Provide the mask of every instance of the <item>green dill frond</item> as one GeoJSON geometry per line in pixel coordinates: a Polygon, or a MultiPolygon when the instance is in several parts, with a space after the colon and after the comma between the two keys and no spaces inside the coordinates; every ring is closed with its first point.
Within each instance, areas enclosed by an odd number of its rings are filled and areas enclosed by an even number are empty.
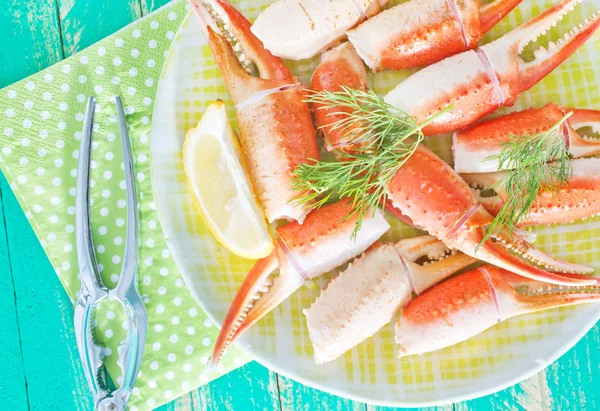
{"type": "Polygon", "coordinates": [[[419,124],[415,118],[386,103],[372,91],[366,92],[345,87],[342,91],[313,93],[308,97],[309,102],[321,104],[323,109],[350,108],[349,112],[339,111],[331,114],[341,115],[341,119],[325,126],[331,130],[340,130],[345,142],[360,142],[360,148],[347,151],[337,150],[339,155],[344,161],[334,160],[319,161],[311,164],[301,164],[296,168],[293,189],[307,194],[292,200],[297,204],[311,203],[316,208],[343,198],[349,198],[352,202],[352,213],[348,216],[359,215],[352,237],[356,236],[366,213],[384,205],[387,198],[387,187],[392,178],[414,152],[424,137],[421,129],[438,116],[433,117],[423,124],[419,124]]]}
{"type": "Polygon", "coordinates": [[[500,153],[485,160],[498,160],[499,166],[498,171],[506,171],[506,175],[497,183],[498,187],[490,187],[494,189],[502,189],[506,194],[507,199],[490,226],[484,238],[478,247],[491,237],[498,234],[503,230],[513,231],[520,220],[526,218],[535,203],[540,191],[555,191],[570,178],[572,172],[568,149],[561,132],[565,121],[572,115],[571,111],[547,131],[529,136],[512,136],[509,141],[505,143],[500,153]]]}

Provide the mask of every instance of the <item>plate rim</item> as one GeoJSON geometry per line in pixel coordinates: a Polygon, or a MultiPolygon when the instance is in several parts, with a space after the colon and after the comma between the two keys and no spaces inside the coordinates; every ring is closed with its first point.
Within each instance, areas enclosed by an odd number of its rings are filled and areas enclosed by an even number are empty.
{"type": "MultiPolygon", "coordinates": [[[[578,331],[572,334],[543,362],[538,362],[530,368],[514,376],[499,380],[486,388],[481,388],[472,392],[448,396],[438,400],[405,402],[392,400],[380,400],[368,397],[335,387],[325,387],[319,382],[304,377],[296,373],[295,370],[282,368],[264,357],[262,353],[246,346],[245,344],[237,343],[232,344],[249,357],[250,361],[255,361],[268,369],[307,386],[330,394],[376,406],[413,408],[439,406],[476,399],[501,391],[519,383],[546,369],[576,345],[594,326],[600,319],[600,307],[595,316],[591,316],[578,331]]],[[[216,318],[212,311],[198,293],[195,287],[187,285],[193,281],[182,262],[185,258],[181,254],[173,239],[176,235],[170,220],[163,216],[158,184],[154,183],[157,179],[158,170],[153,158],[155,142],[159,137],[155,132],[155,127],[151,127],[150,138],[150,166],[152,186],[152,192],[160,222],[168,248],[179,271],[191,295],[213,323],[220,329],[222,321],[216,318]]],[[[163,64],[157,86],[156,96],[158,96],[165,82],[164,72],[167,68],[169,59],[167,58],[163,64]]],[[[194,11],[189,10],[177,29],[174,39],[178,39],[181,31],[194,11]]],[[[154,124],[154,119],[159,118],[159,105],[155,104],[153,109],[152,124],[154,124]]],[[[169,49],[169,55],[176,40],[173,40],[169,49]]]]}

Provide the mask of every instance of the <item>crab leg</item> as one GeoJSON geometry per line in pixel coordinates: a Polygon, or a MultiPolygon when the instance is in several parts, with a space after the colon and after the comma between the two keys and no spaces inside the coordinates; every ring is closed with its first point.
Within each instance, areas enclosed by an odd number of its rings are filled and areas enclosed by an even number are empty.
{"type": "MultiPolygon", "coordinates": [[[[493,219],[492,215],[480,206],[477,199],[469,186],[454,170],[428,149],[421,144],[388,185],[388,201],[386,208],[407,223],[419,227],[440,239],[451,248],[459,250],[466,254],[519,273],[525,276],[559,284],[568,284],[576,280],[540,269],[533,264],[541,265],[551,271],[585,273],[592,272],[589,268],[557,260],[536,249],[526,241],[515,234],[501,233],[492,240],[488,240],[477,249],[493,219]],[[510,249],[529,262],[524,261],[507,250],[510,249]]],[[[333,90],[345,84],[344,80],[355,76],[339,75],[334,66],[324,63],[317,70],[318,75],[330,79],[328,89],[333,90]]],[[[331,56],[336,56],[340,60],[339,50],[344,50],[343,55],[353,54],[352,48],[341,47],[333,50],[331,56]]],[[[341,107],[334,112],[345,113],[347,108],[341,107]]]]}
{"type": "Polygon", "coordinates": [[[566,273],[589,273],[594,271],[587,267],[555,259],[536,249],[526,241],[515,234],[503,232],[485,241],[478,249],[493,218],[478,202],[470,187],[452,168],[423,145],[419,145],[414,153],[398,171],[388,186],[388,197],[391,201],[391,205],[399,210],[416,224],[441,240],[449,247],[463,252],[471,256],[530,278],[555,284],[569,285],[574,284],[586,285],[595,283],[595,279],[586,280],[562,275],[550,271],[566,273]],[[548,271],[537,267],[544,266],[548,271]]]}
{"type": "Polygon", "coordinates": [[[564,139],[570,153],[574,157],[580,157],[600,154],[600,140],[592,138],[593,133],[600,133],[600,110],[562,108],[552,103],[548,104],[541,108],[533,108],[519,112],[515,112],[489,120],[482,121],[463,131],[454,132],[453,140],[454,168],[458,173],[473,173],[494,172],[498,170],[498,159],[488,157],[497,156],[513,136],[528,136],[545,132],[557,124],[567,113],[572,112],[571,116],[565,121],[565,125],[558,135],[564,139]],[[579,130],[592,135],[579,134],[579,130]]]}
{"type": "Polygon", "coordinates": [[[338,41],[345,36],[345,32],[370,16],[377,14],[389,0],[279,0],[272,4],[259,15],[252,27],[252,31],[264,44],[267,49],[276,56],[296,60],[312,57],[334,45],[338,41]]]}
{"type": "Polygon", "coordinates": [[[497,0],[482,7],[479,0],[458,1],[454,0],[411,0],[386,10],[347,32],[348,38],[368,66],[376,72],[386,69],[394,70],[429,65],[450,56],[477,47],[479,39],[523,0],[497,0]]]}
{"type": "MultiPolygon", "coordinates": [[[[595,157],[590,159],[576,159],[571,162],[571,174],[568,181],[557,190],[541,190],[527,217],[519,222],[518,227],[546,224],[563,224],[600,215],[600,159],[595,157]]],[[[506,172],[461,174],[462,178],[472,187],[478,200],[492,215],[496,215],[507,200],[507,193],[500,187],[506,172]],[[494,187],[495,195],[483,197],[480,188],[494,187]]]]}
{"type": "Polygon", "coordinates": [[[471,50],[453,56],[425,68],[406,79],[385,96],[385,101],[403,111],[416,117],[419,122],[424,121],[448,106],[452,106],[451,110],[438,117],[422,131],[428,135],[448,132],[461,129],[471,124],[500,107],[513,105],[520,94],[532,87],[576,51],[600,26],[600,10],[594,13],[580,25],[574,28],[555,44],[551,42],[548,51],[542,48],[535,53],[535,60],[525,63],[519,56],[526,45],[535,40],[557,23],[582,0],[562,0],[553,7],[509,33],[475,51],[471,50]]]}
{"type": "Polygon", "coordinates": [[[524,278],[497,267],[484,265],[478,268],[459,275],[432,288],[408,303],[402,312],[401,317],[395,326],[396,342],[401,345],[399,357],[430,352],[453,345],[466,340],[507,319],[524,314],[553,308],[600,301],[600,287],[557,287],[524,278]]]}
{"type": "Polygon", "coordinates": [[[270,54],[250,31],[250,24],[243,16],[224,0],[189,0],[201,23],[218,66],[237,109],[241,143],[246,163],[256,193],[264,209],[269,222],[281,219],[301,221],[309,210],[289,202],[300,194],[292,190],[293,172],[297,165],[319,158],[315,129],[313,125],[309,107],[304,101],[304,92],[297,88],[298,82],[281,60],[270,54]],[[254,77],[248,73],[253,62],[260,76],[254,77]]]}
{"type": "Polygon", "coordinates": [[[384,244],[376,244],[358,258],[351,262],[345,271],[341,273],[326,286],[316,301],[308,309],[304,310],[311,340],[314,348],[316,363],[320,364],[333,360],[372,335],[392,320],[395,315],[412,297],[413,292],[420,293],[432,285],[476,261],[476,260],[461,253],[451,253],[442,242],[431,236],[423,236],[398,242],[396,245],[384,244]],[[420,261],[428,258],[428,262],[420,261]]]}
{"type": "Polygon", "coordinates": [[[291,223],[277,228],[277,237],[276,248],[270,256],[258,261],[241,285],[235,297],[224,321],[212,355],[211,362],[216,364],[229,345],[247,329],[268,313],[304,284],[307,279],[313,278],[331,270],[363,252],[388,230],[389,226],[379,211],[366,215],[361,228],[354,240],[350,238],[357,220],[357,216],[349,217],[353,206],[346,199],[336,203],[314,210],[307,216],[303,224],[291,223]],[[278,269],[279,275],[274,279],[270,277],[278,269]]]}

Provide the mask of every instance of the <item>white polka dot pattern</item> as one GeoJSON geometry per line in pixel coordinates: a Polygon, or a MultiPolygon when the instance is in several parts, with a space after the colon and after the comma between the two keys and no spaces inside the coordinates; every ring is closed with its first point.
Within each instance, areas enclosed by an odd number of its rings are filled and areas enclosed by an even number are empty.
{"type": "MultiPolygon", "coordinates": [[[[220,375],[234,366],[233,357],[240,355],[235,351],[224,359],[226,369],[209,373],[202,359],[210,354],[210,342],[216,338],[216,330],[190,295],[168,251],[153,200],[150,175],[149,138],[155,92],[165,55],[182,19],[187,13],[186,1],[176,1],[74,56],[44,71],[0,91],[0,167],[13,188],[68,294],[74,298],[79,288],[74,229],[75,219],[75,188],[78,151],[87,95],[97,95],[91,175],[92,223],[99,268],[107,285],[112,288],[118,281],[124,247],[126,212],[121,147],[113,96],[120,95],[125,105],[135,159],[134,164],[139,196],[140,247],[139,252],[139,288],[149,313],[148,336],[140,375],[130,401],[130,409],[142,410],[157,406],[220,375]]],[[[100,331],[96,336],[106,347],[103,351],[113,378],[119,379],[116,365],[119,342],[124,339],[127,327],[121,307],[108,301],[95,312],[100,331]]]]}

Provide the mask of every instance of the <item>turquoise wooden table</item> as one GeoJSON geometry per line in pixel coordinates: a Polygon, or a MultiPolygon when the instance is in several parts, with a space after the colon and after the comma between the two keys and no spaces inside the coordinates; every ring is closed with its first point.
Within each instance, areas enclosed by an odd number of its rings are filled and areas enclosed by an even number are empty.
{"type": "MultiPolygon", "coordinates": [[[[91,410],[87,384],[80,366],[72,326],[72,306],[9,187],[3,177],[0,182],[0,341],[0,410],[91,410]]],[[[165,0],[2,0],[0,13],[0,88],[10,84],[59,61],[84,48],[164,4],[165,0]]],[[[515,386],[491,396],[438,408],[463,410],[512,409],[541,410],[600,410],[600,329],[597,324],[576,346],[546,370],[515,386]]],[[[309,388],[277,374],[255,363],[251,363],[162,407],[163,410],[379,410],[383,409],[331,395],[309,388]]]]}

